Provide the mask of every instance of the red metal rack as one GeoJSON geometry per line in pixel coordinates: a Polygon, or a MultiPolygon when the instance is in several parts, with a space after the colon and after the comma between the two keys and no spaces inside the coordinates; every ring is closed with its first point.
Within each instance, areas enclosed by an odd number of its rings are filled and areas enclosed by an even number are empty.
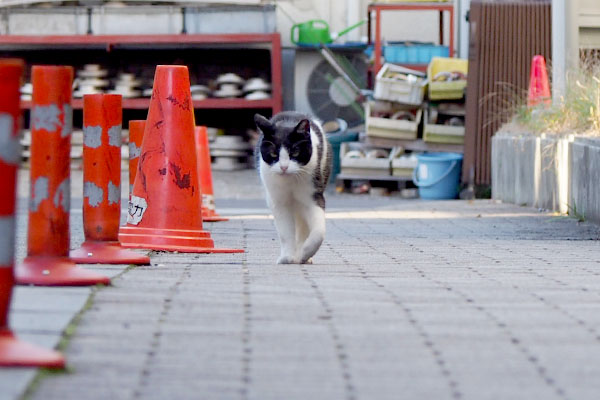
{"type": "MultiPolygon", "coordinates": [[[[179,46],[192,47],[213,47],[240,48],[250,46],[269,46],[271,55],[271,74],[272,98],[263,100],[248,100],[235,98],[221,99],[210,99],[194,101],[194,107],[200,109],[250,109],[254,108],[271,109],[273,114],[280,112],[282,108],[281,40],[278,32],[268,34],[188,34],[166,35],[82,35],[38,36],[12,35],[0,36],[0,52],[9,53],[14,51],[37,50],[47,51],[53,49],[103,49],[108,52],[118,48],[145,48],[150,50],[156,48],[162,49],[179,46]]],[[[123,99],[123,108],[128,109],[146,109],[149,104],[149,98],[123,99]]],[[[73,103],[74,108],[82,108],[82,100],[76,99],[73,103]]],[[[22,102],[23,108],[30,108],[30,102],[22,102]]]]}
{"type": "MultiPolygon", "coordinates": [[[[381,61],[382,51],[381,24],[381,13],[384,11],[439,11],[439,30],[440,44],[444,44],[444,25],[443,12],[449,12],[449,28],[450,32],[449,39],[449,54],[451,58],[454,54],[454,5],[451,3],[415,3],[406,3],[383,4],[375,3],[368,5],[368,38],[369,44],[374,43],[374,62],[373,75],[376,75],[382,65],[381,61]],[[375,41],[372,43],[371,32],[371,13],[375,11],[375,41]]],[[[427,65],[407,65],[409,68],[426,71],[427,65]]]]}

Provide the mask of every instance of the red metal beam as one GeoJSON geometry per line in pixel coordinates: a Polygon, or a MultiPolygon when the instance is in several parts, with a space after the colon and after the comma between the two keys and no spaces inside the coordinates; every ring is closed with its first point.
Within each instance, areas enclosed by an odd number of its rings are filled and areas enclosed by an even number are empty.
{"type": "MultiPolygon", "coordinates": [[[[383,4],[374,3],[368,6],[368,19],[370,24],[371,11],[375,11],[375,30],[374,53],[374,66],[373,73],[375,76],[382,66],[381,61],[382,46],[381,39],[381,12],[390,10],[405,11],[432,11],[449,12],[450,18],[449,53],[450,57],[454,56],[454,4],[432,3],[405,3],[383,4]]],[[[443,28],[443,15],[440,15],[440,27],[443,28]]],[[[443,30],[440,34],[440,44],[443,44],[443,30]]],[[[370,39],[370,30],[369,37],[370,39]]]]}

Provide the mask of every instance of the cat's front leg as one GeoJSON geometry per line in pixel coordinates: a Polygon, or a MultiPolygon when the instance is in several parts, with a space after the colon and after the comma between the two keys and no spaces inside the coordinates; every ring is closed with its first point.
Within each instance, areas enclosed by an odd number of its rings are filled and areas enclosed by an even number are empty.
{"type": "Polygon", "coordinates": [[[305,220],[310,232],[300,251],[300,263],[312,263],[312,258],[316,253],[324,240],[326,228],[325,211],[320,206],[316,206],[305,209],[305,220]]]}
{"type": "Polygon", "coordinates": [[[273,210],[274,219],[280,242],[281,250],[280,256],[277,260],[277,264],[289,264],[298,263],[299,261],[295,255],[296,242],[295,231],[296,231],[294,217],[293,213],[288,209],[275,207],[273,210]]]}

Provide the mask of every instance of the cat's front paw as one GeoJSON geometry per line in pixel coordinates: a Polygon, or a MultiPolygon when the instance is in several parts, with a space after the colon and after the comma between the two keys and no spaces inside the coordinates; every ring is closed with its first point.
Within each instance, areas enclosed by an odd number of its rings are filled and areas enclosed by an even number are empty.
{"type": "Polygon", "coordinates": [[[298,262],[298,261],[295,257],[291,256],[280,256],[277,261],[277,264],[297,264],[298,262]]]}
{"type": "Polygon", "coordinates": [[[313,260],[312,257],[302,262],[304,264],[313,264],[313,260]]]}

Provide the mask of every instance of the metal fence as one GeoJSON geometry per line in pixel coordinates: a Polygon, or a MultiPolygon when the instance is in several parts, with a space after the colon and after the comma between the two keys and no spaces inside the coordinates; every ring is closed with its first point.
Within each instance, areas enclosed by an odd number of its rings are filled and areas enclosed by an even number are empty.
{"type": "Polygon", "coordinates": [[[539,54],[543,55],[549,64],[551,59],[551,0],[503,1],[481,1],[473,0],[471,4],[470,19],[469,69],[466,102],[466,124],[463,181],[469,181],[470,176],[474,176],[474,183],[478,185],[489,185],[491,181],[491,139],[501,125],[513,115],[517,107],[525,101],[529,78],[531,60],[534,55],[539,54]]]}

